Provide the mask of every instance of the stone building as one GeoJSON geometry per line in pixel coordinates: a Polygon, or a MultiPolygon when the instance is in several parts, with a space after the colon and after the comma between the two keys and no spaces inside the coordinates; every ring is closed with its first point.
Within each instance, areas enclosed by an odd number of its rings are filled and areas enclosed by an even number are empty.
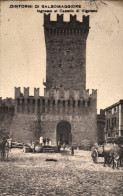
{"type": "Polygon", "coordinates": [[[105,139],[104,134],[106,120],[105,119],[105,111],[101,109],[100,112],[100,114],[97,114],[97,130],[98,142],[99,144],[103,144],[105,139]]]}
{"type": "Polygon", "coordinates": [[[44,90],[44,96],[39,96],[39,89],[34,88],[34,96],[29,96],[29,88],[24,88],[24,92],[22,94],[20,88],[15,88],[15,114],[12,125],[11,131],[11,135],[14,140],[21,142],[25,142],[31,140],[38,139],[41,135],[48,140],[51,140],[52,145],[56,146],[59,140],[62,143],[70,144],[71,142],[79,146],[83,140],[89,140],[95,142],[97,141],[97,90],[92,89],[91,93],[86,87],[86,44],[87,38],[89,31],[89,16],[83,16],[83,22],[77,21],[75,16],[70,15],[70,21],[68,22],[63,21],[63,15],[57,15],[57,21],[50,21],[50,14],[46,15],[44,13],[44,30],[46,49],[46,82],[44,82],[45,87],[44,90]]]}
{"type": "Polygon", "coordinates": [[[106,118],[106,122],[104,136],[105,134],[105,140],[108,137],[110,137],[123,136],[123,100],[121,99],[122,100],[118,100],[120,101],[104,109],[106,118]]]}

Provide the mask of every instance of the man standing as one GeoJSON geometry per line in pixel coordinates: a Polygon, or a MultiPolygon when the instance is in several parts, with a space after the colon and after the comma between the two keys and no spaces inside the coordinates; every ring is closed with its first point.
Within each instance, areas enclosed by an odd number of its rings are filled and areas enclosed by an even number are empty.
{"type": "Polygon", "coordinates": [[[65,150],[66,144],[64,141],[63,146],[63,150],[65,150]]]}
{"type": "Polygon", "coordinates": [[[43,145],[43,137],[41,135],[39,143],[42,145],[43,145]]]}
{"type": "Polygon", "coordinates": [[[74,148],[72,144],[70,149],[71,151],[71,156],[75,155],[74,154],[74,148]]]}
{"type": "Polygon", "coordinates": [[[12,144],[12,139],[10,139],[8,140],[9,152],[11,152],[12,144]]]}

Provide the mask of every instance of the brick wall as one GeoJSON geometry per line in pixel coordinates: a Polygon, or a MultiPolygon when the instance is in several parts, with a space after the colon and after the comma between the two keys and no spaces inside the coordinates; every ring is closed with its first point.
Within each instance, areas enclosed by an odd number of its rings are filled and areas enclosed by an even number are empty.
{"type": "Polygon", "coordinates": [[[65,89],[80,89],[78,90],[86,89],[86,41],[89,30],[89,17],[83,17],[83,22],[76,21],[76,16],[71,16],[70,18],[70,22],[64,22],[63,19],[63,15],[57,15],[57,21],[50,21],[50,17],[48,16],[44,15],[44,30],[45,34],[46,52],[46,86],[48,89],[52,87],[54,88],[58,88],[62,87],[65,89]]]}
{"type": "Polygon", "coordinates": [[[57,126],[59,122],[63,122],[65,121],[69,122],[71,126],[72,142],[78,146],[82,144],[80,143],[84,140],[89,140],[95,142],[97,142],[97,117],[96,108],[86,108],[82,111],[81,115],[76,115],[75,113],[71,115],[72,114],[67,114],[63,113],[54,115],[52,114],[42,114],[41,119],[42,135],[44,138],[48,138],[52,140],[52,142],[55,146],[56,143],[57,127],[57,126]]]}
{"type": "Polygon", "coordinates": [[[21,142],[29,142],[33,140],[39,140],[40,135],[41,131],[41,124],[40,120],[38,116],[34,114],[33,115],[29,114],[16,114],[13,119],[12,126],[11,125],[11,130],[10,134],[12,139],[14,140],[12,141],[21,142]]]}
{"type": "Polygon", "coordinates": [[[0,139],[2,139],[4,137],[8,137],[10,133],[11,124],[13,119],[14,113],[14,102],[13,100],[8,98],[3,100],[2,99],[1,97],[0,102],[0,139]]]}
{"type": "Polygon", "coordinates": [[[97,109],[96,111],[97,103],[97,91],[93,89],[90,95],[88,90],[79,91],[71,90],[65,90],[53,89],[47,90],[45,89],[44,97],[33,97],[28,95],[28,98],[25,98],[25,96],[21,96],[17,98],[18,102],[16,100],[15,109],[16,113],[14,119],[13,118],[12,130],[11,134],[14,140],[21,141],[31,140],[35,138],[36,131],[41,134],[44,138],[48,138],[52,140],[53,145],[56,145],[57,135],[57,127],[58,123],[62,121],[66,121],[70,123],[71,129],[72,139],[75,144],[80,145],[82,140],[90,140],[97,141],[97,109]],[[33,130],[29,127],[34,127],[33,130]],[[38,127],[40,121],[40,127],[38,127]],[[16,109],[19,108],[19,110],[16,109]]]}

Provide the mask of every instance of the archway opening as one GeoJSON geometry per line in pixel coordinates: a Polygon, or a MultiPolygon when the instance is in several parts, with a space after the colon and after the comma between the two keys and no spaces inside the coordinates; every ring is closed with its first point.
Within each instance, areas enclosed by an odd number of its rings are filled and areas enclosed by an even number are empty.
{"type": "Polygon", "coordinates": [[[66,144],[70,144],[70,142],[72,142],[71,130],[71,126],[69,122],[65,121],[62,121],[58,123],[57,128],[57,142],[60,142],[62,145],[65,141],[66,144]]]}

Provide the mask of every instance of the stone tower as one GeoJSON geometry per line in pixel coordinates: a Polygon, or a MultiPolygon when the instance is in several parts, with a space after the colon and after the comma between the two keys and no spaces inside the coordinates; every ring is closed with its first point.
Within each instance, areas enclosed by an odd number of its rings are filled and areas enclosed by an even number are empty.
{"type": "Polygon", "coordinates": [[[88,88],[86,91],[86,44],[87,38],[89,31],[89,16],[83,16],[83,22],[76,21],[76,16],[70,16],[70,21],[68,22],[63,21],[63,15],[57,15],[57,21],[50,21],[50,14],[46,15],[44,13],[44,28],[46,51],[46,79],[44,92],[44,96],[39,96],[39,89],[34,89],[34,96],[29,96],[29,88],[24,88],[24,93],[21,93],[20,88],[15,88],[15,115],[13,122],[11,134],[12,138],[21,142],[34,139],[39,137],[41,134],[45,140],[49,141],[53,146],[57,146],[59,142],[63,143],[64,142],[69,145],[72,143],[77,146],[81,146],[83,141],[88,140],[93,141],[91,142],[97,141],[97,90],[92,89],[91,93],[88,88]]]}
{"type": "Polygon", "coordinates": [[[61,15],[57,15],[57,21],[50,21],[50,14],[48,15],[44,15],[44,28],[46,47],[46,83],[44,83],[47,89],[54,88],[59,88],[63,87],[65,89],[70,89],[81,90],[86,89],[86,42],[89,31],[89,16],[83,16],[83,22],[80,22],[76,20],[76,15],[74,16],[70,15],[70,22],[64,22],[63,19],[63,14],[61,15]]]}

